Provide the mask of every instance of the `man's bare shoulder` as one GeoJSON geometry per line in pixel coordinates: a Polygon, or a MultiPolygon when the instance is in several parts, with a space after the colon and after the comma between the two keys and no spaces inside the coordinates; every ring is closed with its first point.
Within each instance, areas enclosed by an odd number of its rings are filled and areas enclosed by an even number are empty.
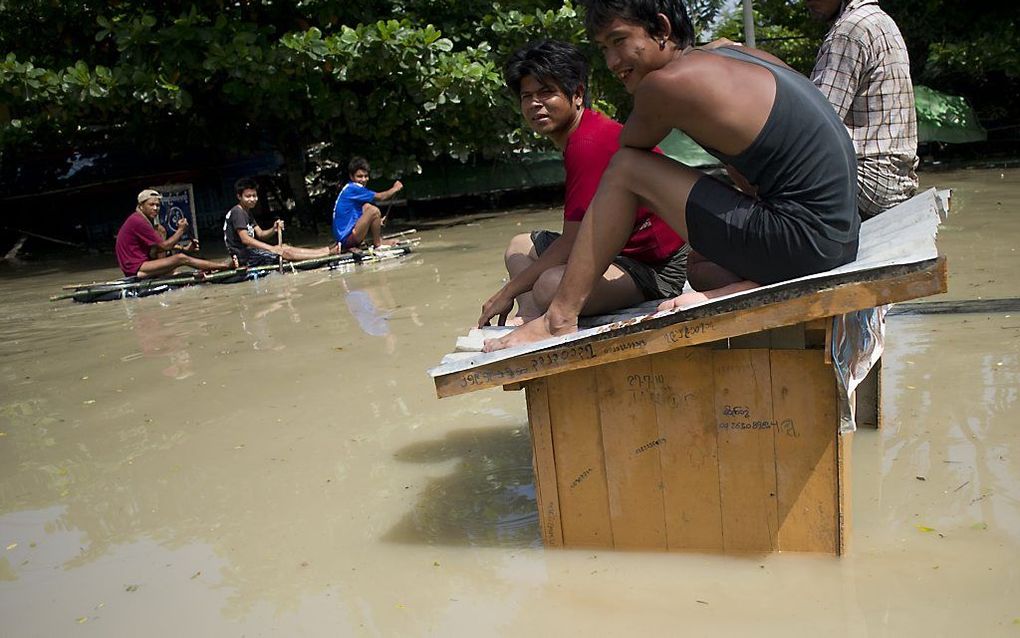
{"type": "Polygon", "coordinates": [[[685,101],[690,96],[690,91],[688,87],[699,82],[699,61],[678,60],[668,64],[662,68],[648,73],[641,81],[635,94],[635,99],[645,99],[656,104],[660,98],[668,97],[673,103],[685,101]],[[693,66],[690,62],[694,62],[693,66]]]}
{"type": "Polygon", "coordinates": [[[719,57],[696,52],[692,52],[647,75],[641,82],[635,94],[635,102],[641,101],[646,107],[656,108],[668,104],[671,109],[693,107],[701,105],[717,91],[720,74],[725,74],[725,70],[719,65],[719,57]]]}

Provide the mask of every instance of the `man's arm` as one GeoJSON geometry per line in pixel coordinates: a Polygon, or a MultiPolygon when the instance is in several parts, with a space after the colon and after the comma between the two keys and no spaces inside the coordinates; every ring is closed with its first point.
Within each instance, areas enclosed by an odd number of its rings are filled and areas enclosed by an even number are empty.
{"type": "MultiPolygon", "coordinates": [[[[149,250],[149,254],[150,258],[155,258],[160,257],[162,253],[172,249],[177,243],[186,231],[189,224],[187,219],[181,219],[174,234],[162,240],[158,243],[151,246],[149,250]]],[[[158,231],[155,235],[159,236],[158,231]]]]}
{"type": "Polygon", "coordinates": [[[776,65],[792,69],[781,59],[767,52],[739,43],[734,42],[726,38],[721,38],[700,47],[701,49],[710,50],[723,47],[735,49],[776,65]]]}
{"type": "Polygon", "coordinates": [[[860,43],[849,37],[839,34],[834,34],[821,45],[810,79],[826,97],[838,114],[840,119],[845,121],[851,107],[859,86],[861,71],[866,65],[866,51],[860,43]]]}
{"type": "MultiPolygon", "coordinates": [[[[236,228],[235,230],[241,243],[250,248],[256,248],[277,254],[279,254],[280,248],[275,245],[268,244],[249,234],[246,228],[236,228]]],[[[261,233],[260,237],[273,231],[263,231],[257,226],[254,227],[256,234],[261,233]]]]}
{"type": "Polygon", "coordinates": [[[403,188],[403,184],[398,179],[389,190],[375,193],[374,201],[384,201],[391,198],[403,188]]]}
{"type": "Polygon", "coordinates": [[[272,239],[276,237],[276,230],[279,226],[282,231],[282,220],[277,219],[269,229],[263,229],[256,224],[253,224],[253,228],[255,235],[255,239],[260,240],[269,238],[272,239]]]}
{"type": "Polygon", "coordinates": [[[493,317],[499,316],[498,324],[503,326],[517,296],[531,290],[539,277],[548,269],[558,265],[566,264],[576,238],[580,223],[564,221],[563,233],[540,255],[538,259],[505,284],[499,291],[483,304],[481,315],[478,322],[479,327],[486,326],[493,317]]]}
{"type": "Polygon", "coordinates": [[[666,119],[659,106],[665,101],[667,87],[663,83],[669,81],[662,72],[658,71],[649,74],[643,78],[634,95],[634,107],[621,132],[619,140],[620,146],[651,150],[669,134],[673,127],[666,119]]]}

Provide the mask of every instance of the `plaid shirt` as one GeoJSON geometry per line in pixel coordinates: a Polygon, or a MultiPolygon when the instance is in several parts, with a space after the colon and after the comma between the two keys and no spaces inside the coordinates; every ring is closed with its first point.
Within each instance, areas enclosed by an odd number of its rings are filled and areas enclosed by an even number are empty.
{"type": "Polygon", "coordinates": [[[860,208],[866,216],[875,214],[912,196],[917,187],[917,148],[916,115],[907,49],[897,25],[878,5],[878,0],[849,0],[821,44],[811,79],[828,98],[847,127],[855,146],[859,162],[860,208]]]}

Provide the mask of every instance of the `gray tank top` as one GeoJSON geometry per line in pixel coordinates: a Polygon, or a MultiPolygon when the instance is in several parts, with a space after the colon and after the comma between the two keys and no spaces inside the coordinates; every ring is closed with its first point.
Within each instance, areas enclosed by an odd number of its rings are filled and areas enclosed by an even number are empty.
{"type": "Polygon", "coordinates": [[[705,147],[707,151],[722,161],[733,166],[758,188],[758,197],[765,206],[780,213],[794,215],[825,237],[842,243],[857,239],[860,222],[857,210],[857,170],[855,149],[847,130],[826,98],[809,79],[792,70],[758,58],[737,48],[720,48],[702,51],[754,64],[770,71],[777,82],[773,107],[762,130],[750,146],[736,157],[705,147]]]}

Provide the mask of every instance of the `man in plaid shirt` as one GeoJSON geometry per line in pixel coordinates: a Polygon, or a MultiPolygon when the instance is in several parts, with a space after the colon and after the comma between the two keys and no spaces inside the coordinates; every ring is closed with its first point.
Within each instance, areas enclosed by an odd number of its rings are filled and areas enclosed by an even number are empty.
{"type": "Polygon", "coordinates": [[[907,49],[897,25],[878,5],[878,0],[806,0],[807,9],[815,19],[833,23],[820,48],[811,79],[828,98],[847,127],[854,143],[858,160],[858,206],[862,218],[871,217],[913,196],[918,186],[916,115],[907,49]]]}

